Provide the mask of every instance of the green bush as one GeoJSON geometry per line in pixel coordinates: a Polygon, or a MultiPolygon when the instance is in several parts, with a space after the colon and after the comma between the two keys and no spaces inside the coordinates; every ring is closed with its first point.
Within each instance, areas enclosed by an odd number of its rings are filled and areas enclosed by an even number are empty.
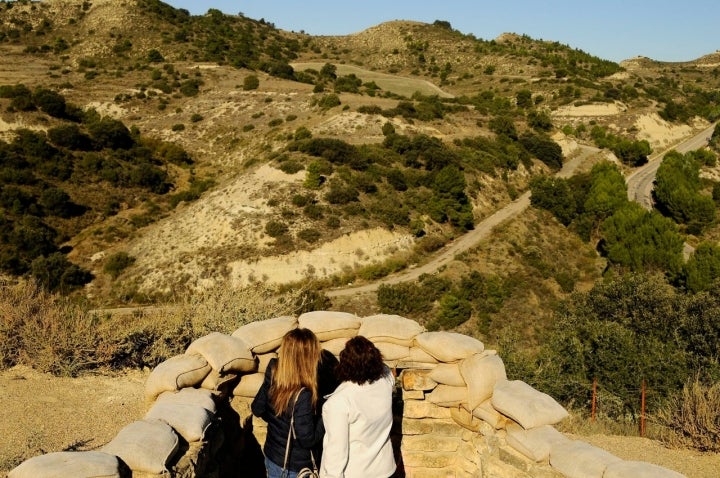
{"type": "Polygon", "coordinates": [[[298,207],[303,207],[311,203],[312,199],[310,196],[301,194],[295,194],[292,198],[291,200],[292,204],[298,207]]]}
{"type": "Polygon", "coordinates": [[[327,94],[318,99],[317,104],[320,108],[325,109],[329,109],[340,105],[341,103],[339,97],[335,94],[327,94]]]}
{"type": "Polygon", "coordinates": [[[440,300],[440,309],[437,318],[428,324],[428,330],[447,330],[455,328],[468,320],[471,316],[472,310],[472,306],[469,300],[450,293],[443,296],[440,300]]]}
{"type": "Polygon", "coordinates": [[[293,160],[283,161],[279,166],[279,169],[283,171],[284,173],[289,174],[294,174],[304,169],[303,165],[297,161],[293,160]]]}
{"type": "Polygon", "coordinates": [[[286,234],[289,230],[288,226],[284,223],[279,221],[271,220],[266,224],[265,229],[266,234],[274,238],[277,238],[286,234]]]}
{"type": "Polygon", "coordinates": [[[254,90],[258,88],[260,83],[258,77],[255,75],[249,75],[244,78],[243,83],[243,90],[247,91],[254,90]]]}
{"type": "Polygon", "coordinates": [[[316,229],[312,228],[308,228],[302,230],[298,232],[298,237],[303,240],[309,243],[314,243],[318,241],[322,236],[321,232],[316,229]]]}
{"type": "Polygon", "coordinates": [[[104,266],[103,271],[108,274],[115,280],[123,271],[134,263],[136,259],[125,252],[121,251],[109,256],[104,266]]]}
{"type": "Polygon", "coordinates": [[[433,301],[432,295],[428,293],[427,288],[412,282],[405,282],[392,285],[381,284],[378,289],[377,296],[377,302],[382,313],[410,316],[427,312],[432,309],[433,301]]]}

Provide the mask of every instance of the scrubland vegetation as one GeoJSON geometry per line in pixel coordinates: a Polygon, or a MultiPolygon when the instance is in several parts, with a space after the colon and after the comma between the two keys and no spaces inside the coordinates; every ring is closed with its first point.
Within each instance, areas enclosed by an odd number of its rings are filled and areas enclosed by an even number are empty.
{"type": "MultiPolygon", "coordinates": [[[[51,15],[45,2],[0,2],[0,44],[22,49],[26,58],[51,63],[45,79],[0,86],[2,118],[33,126],[15,129],[0,139],[0,269],[8,278],[0,287],[0,367],[22,364],[63,376],[124,367],[150,367],[186,348],[192,340],[212,331],[230,332],[246,321],[333,307],[322,288],[377,279],[410,266],[476,226],[478,204],[490,210],[531,191],[533,223],[513,234],[500,230],[504,245],[465,252],[454,265],[410,283],[381,286],[370,308],[415,319],[431,330],[454,330],[474,335],[500,351],[509,373],[548,393],[583,415],[589,412],[592,383],[598,380],[601,417],[632,425],[638,417],[640,381],[648,383],[648,407],[657,433],[667,440],[717,452],[720,403],[717,384],[720,379],[720,252],[717,213],[720,185],[716,171],[720,132],[717,127],[706,148],[688,153],[668,152],[659,167],[651,212],[628,200],[625,174],[646,163],[653,151],[649,141],[637,138],[635,123],[617,124],[597,118],[557,123],[552,114],[560,107],[620,103],[629,112],[656,114],[673,125],[720,119],[719,71],[699,64],[648,64],[632,71],[567,46],[516,35],[486,41],[457,31],[447,22],[396,27],[385,40],[399,41],[392,50],[375,52],[344,37],[321,37],[280,31],[267,21],[227,15],[213,9],[198,17],[155,0],[137,0],[134,30],[90,31],[85,39],[109,45],[109,53],[93,51],[77,38],[77,26],[90,14],[91,2],[78,2],[62,24],[51,15]],[[402,231],[416,238],[415,254],[275,291],[260,285],[238,290],[223,282],[199,294],[180,287],[173,295],[140,293],[122,283],[137,259],[116,247],[159,219],[170,218],[178,204],[199,200],[222,179],[223,169],[206,159],[219,152],[248,158],[231,172],[265,162],[288,174],[303,173],[303,184],[290,194],[270,192],[260,231],[271,240],[264,251],[245,244],[252,258],[310,248],[348,232],[373,227],[402,231]],[[185,102],[209,94],[215,86],[212,74],[190,66],[201,62],[231,67],[246,74],[233,88],[256,100],[240,124],[190,148],[142,132],[133,122],[171,117],[167,133],[186,139],[211,122],[215,111],[184,112],[185,102]],[[432,82],[454,93],[443,97],[378,86],[380,82],[338,73],[338,63],[432,82]],[[603,161],[567,179],[554,176],[566,160],[556,135],[611,152],[618,161],[603,161]],[[149,307],[129,315],[112,315],[91,309],[106,298],[84,297],[83,288],[99,273],[118,286],[111,298],[149,307]],[[347,111],[377,123],[373,141],[353,135],[318,134],[312,125],[347,111]],[[91,234],[101,250],[115,247],[94,270],[72,260],[72,238],[91,234]],[[120,120],[68,101],[106,87],[105,100],[136,112],[120,120]],[[308,89],[298,106],[289,95],[284,108],[265,89],[269,79],[308,89]],[[297,71],[290,64],[300,59],[324,66],[297,71]]],[[[226,273],[221,266],[206,275],[226,273]]]]}

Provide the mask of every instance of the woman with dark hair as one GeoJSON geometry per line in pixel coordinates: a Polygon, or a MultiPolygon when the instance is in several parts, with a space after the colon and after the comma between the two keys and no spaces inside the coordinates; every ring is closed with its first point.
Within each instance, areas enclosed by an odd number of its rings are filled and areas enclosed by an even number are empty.
{"type": "Polygon", "coordinates": [[[268,478],[294,478],[301,469],[314,466],[311,450],[321,443],[324,432],[322,424],[314,411],[318,400],[318,365],[322,354],[318,339],[311,330],[304,328],[290,330],[283,338],[277,358],[270,361],[266,370],[263,383],[251,405],[252,413],[268,423],[266,439],[263,449],[268,478]]]}
{"type": "Polygon", "coordinates": [[[320,470],[320,478],[386,478],[392,476],[396,469],[390,435],[393,420],[392,411],[392,395],[395,382],[392,372],[384,363],[380,352],[371,341],[361,335],[349,340],[340,354],[336,374],[341,383],[329,397],[321,409],[325,431],[323,443],[323,455],[320,470]]]}

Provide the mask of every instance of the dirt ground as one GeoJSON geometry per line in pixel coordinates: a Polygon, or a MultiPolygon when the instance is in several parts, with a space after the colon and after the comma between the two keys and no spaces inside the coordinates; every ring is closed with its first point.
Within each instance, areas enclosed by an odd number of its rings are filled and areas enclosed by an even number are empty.
{"type": "MultiPolygon", "coordinates": [[[[66,449],[94,449],[110,441],[122,427],[142,417],[146,411],[143,399],[144,382],[149,372],[133,370],[114,375],[98,375],[75,378],[60,378],[37,372],[26,367],[15,367],[0,373],[0,406],[3,411],[3,418],[0,422],[0,478],[5,478],[10,470],[26,459],[36,455],[66,449]]],[[[575,437],[607,451],[623,459],[650,462],[682,473],[689,478],[715,478],[720,476],[720,454],[704,454],[687,450],[667,449],[657,442],[645,438],[596,435],[592,436],[575,437]]]]}

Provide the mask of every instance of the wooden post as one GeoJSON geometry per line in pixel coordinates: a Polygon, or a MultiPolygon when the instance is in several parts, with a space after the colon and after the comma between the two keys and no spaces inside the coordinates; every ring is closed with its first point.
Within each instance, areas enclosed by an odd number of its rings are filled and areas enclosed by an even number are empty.
{"type": "Polygon", "coordinates": [[[595,423],[596,417],[596,412],[597,390],[597,379],[595,376],[593,380],[592,391],[591,416],[591,422],[595,423]]]}
{"type": "Polygon", "coordinates": [[[643,378],[641,386],[641,404],[640,427],[640,436],[643,437],[645,436],[645,410],[646,388],[646,384],[643,378]]]}

